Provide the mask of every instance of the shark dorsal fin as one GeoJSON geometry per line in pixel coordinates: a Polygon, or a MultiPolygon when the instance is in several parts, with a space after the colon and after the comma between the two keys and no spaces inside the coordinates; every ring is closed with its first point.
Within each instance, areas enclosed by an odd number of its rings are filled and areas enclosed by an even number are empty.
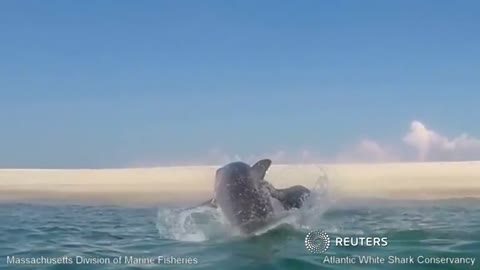
{"type": "Polygon", "coordinates": [[[255,163],[252,167],[252,171],[254,175],[255,179],[262,180],[263,180],[269,167],[271,166],[272,162],[270,159],[262,159],[255,163]]]}

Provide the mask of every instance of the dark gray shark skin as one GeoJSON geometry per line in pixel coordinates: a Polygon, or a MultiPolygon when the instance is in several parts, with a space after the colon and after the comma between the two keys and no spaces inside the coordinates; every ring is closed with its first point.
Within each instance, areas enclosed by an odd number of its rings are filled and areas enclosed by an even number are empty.
{"type": "Polygon", "coordinates": [[[257,166],[252,167],[246,163],[240,162],[233,162],[217,170],[215,182],[215,203],[221,210],[230,223],[238,228],[244,233],[250,233],[267,224],[274,216],[273,208],[270,196],[267,191],[260,184],[258,180],[259,171],[257,166]]]}
{"type": "Polygon", "coordinates": [[[300,185],[298,185],[283,189],[277,189],[270,183],[264,179],[267,171],[273,162],[269,159],[262,159],[250,167],[248,164],[241,162],[234,162],[226,165],[216,171],[214,197],[196,206],[185,209],[186,210],[202,206],[207,206],[216,208],[220,207],[223,213],[232,224],[239,227],[244,232],[249,233],[265,225],[274,216],[271,198],[277,199],[282,205],[285,210],[289,210],[293,208],[301,208],[310,194],[310,190],[300,185]]]}

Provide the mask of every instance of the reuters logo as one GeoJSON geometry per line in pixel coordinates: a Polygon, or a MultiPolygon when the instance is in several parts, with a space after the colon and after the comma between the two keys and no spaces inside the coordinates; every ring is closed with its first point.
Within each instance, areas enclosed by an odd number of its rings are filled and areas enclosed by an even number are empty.
{"type": "Polygon", "coordinates": [[[312,253],[318,254],[326,252],[330,246],[330,238],[327,233],[321,230],[314,230],[316,231],[312,231],[306,235],[305,242],[306,249],[310,251],[312,253]]]}

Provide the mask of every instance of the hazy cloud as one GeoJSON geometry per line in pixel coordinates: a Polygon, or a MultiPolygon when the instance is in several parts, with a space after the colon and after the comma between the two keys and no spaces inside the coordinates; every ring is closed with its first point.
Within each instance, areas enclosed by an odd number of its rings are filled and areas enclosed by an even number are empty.
{"type": "Polygon", "coordinates": [[[370,139],[364,139],[357,144],[352,147],[349,147],[336,156],[336,162],[379,162],[392,161],[397,159],[393,149],[370,139]]]}
{"type": "Polygon", "coordinates": [[[480,159],[480,139],[471,136],[465,133],[459,135],[451,138],[429,128],[419,120],[411,121],[410,128],[402,138],[401,143],[389,145],[383,144],[371,139],[364,139],[354,146],[349,148],[337,157],[337,161],[344,162],[374,162],[397,161],[449,161],[476,160],[480,159]],[[415,152],[414,156],[407,154],[412,147],[415,152]]]}
{"type": "Polygon", "coordinates": [[[307,150],[303,150],[290,152],[282,150],[267,152],[256,153],[247,155],[231,154],[216,148],[210,151],[207,159],[206,163],[211,164],[224,164],[230,162],[238,161],[242,161],[250,163],[253,163],[261,159],[269,158],[273,160],[277,164],[287,164],[304,163],[308,163],[321,162],[322,159],[314,155],[311,151],[307,150]]]}
{"type": "Polygon", "coordinates": [[[409,146],[413,147],[417,152],[417,157],[419,161],[432,160],[457,160],[476,159],[480,158],[480,139],[472,137],[465,133],[459,135],[451,139],[446,136],[428,128],[422,123],[419,121],[413,121],[410,126],[410,130],[403,138],[403,142],[409,146]]]}
{"type": "Polygon", "coordinates": [[[335,162],[384,162],[407,161],[445,161],[468,160],[480,160],[480,139],[471,136],[465,133],[459,135],[451,138],[429,128],[420,121],[416,120],[411,122],[409,129],[404,136],[399,136],[399,141],[388,144],[369,138],[360,140],[357,144],[346,147],[336,155],[329,156],[307,149],[296,151],[289,151],[281,150],[261,153],[257,153],[246,156],[233,154],[229,154],[219,149],[214,149],[210,152],[208,160],[209,164],[222,164],[234,161],[243,161],[252,163],[264,158],[270,158],[277,164],[312,163],[335,162]]]}

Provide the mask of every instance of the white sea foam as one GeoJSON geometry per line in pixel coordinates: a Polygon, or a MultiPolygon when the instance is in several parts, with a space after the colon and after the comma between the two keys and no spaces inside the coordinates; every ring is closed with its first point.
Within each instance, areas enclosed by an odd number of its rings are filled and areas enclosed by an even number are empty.
{"type": "MultiPolygon", "coordinates": [[[[223,215],[220,209],[211,208],[207,206],[202,206],[183,210],[161,209],[158,212],[157,228],[161,236],[166,238],[180,241],[195,242],[200,242],[215,239],[221,239],[239,236],[240,234],[228,221],[223,215]]],[[[305,231],[316,227],[318,222],[318,217],[327,211],[332,200],[328,188],[328,179],[327,174],[323,173],[316,181],[315,184],[311,189],[311,194],[301,209],[283,210],[279,202],[274,202],[274,209],[276,218],[268,225],[253,234],[260,235],[275,229],[280,226],[284,225],[288,225],[296,230],[305,231]]]]}

